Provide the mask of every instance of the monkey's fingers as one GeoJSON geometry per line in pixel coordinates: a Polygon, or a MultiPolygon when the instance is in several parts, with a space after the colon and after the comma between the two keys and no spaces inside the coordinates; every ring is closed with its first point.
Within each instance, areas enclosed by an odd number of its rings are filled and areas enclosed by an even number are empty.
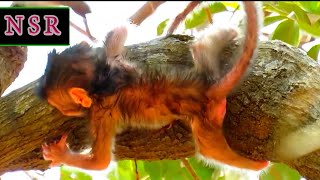
{"type": "Polygon", "coordinates": [[[59,142],[58,143],[59,146],[64,146],[66,143],[68,135],[67,134],[63,134],[59,142]]]}
{"type": "Polygon", "coordinates": [[[52,156],[51,158],[50,153],[44,151],[43,154],[43,158],[46,160],[52,160],[52,156]]]}
{"type": "Polygon", "coordinates": [[[54,160],[50,155],[51,154],[43,154],[43,158],[48,161],[51,161],[50,165],[49,166],[49,167],[53,167],[61,165],[63,163],[54,160]]]}
{"type": "Polygon", "coordinates": [[[42,148],[43,154],[46,154],[50,152],[50,149],[48,145],[44,144],[43,143],[42,148]]]}
{"type": "Polygon", "coordinates": [[[45,160],[49,160],[49,161],[53,159],[53,157],[51,155],[51,151],[49,146],[43,145],[42,144],[43,153],[43,157],[45,160]]]}

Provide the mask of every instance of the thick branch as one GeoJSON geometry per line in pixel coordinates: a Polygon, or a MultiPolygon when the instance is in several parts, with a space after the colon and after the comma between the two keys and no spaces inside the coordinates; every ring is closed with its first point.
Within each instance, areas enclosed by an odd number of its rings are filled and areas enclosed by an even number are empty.
{"type": "MultiPolygon", "coordinates": [[[[233,149],[245,156],[255,159],[267,159],[286,163],[297,169],[304,175],[311,178],[319,173],[320,155],[310,152],[318,148],[307,150],[301,147],[300,152],[304,151],[307,155],[298,159],[291,160],[290,157],[297,156],[293,151],[288,153],[289,157],[281,152],[287,149],[286,140],[290,140],[295,148],[295,139],[288,136],[310,125],[314,125],[320,117],[320,100],[318,95],[320,86],[319,78],[320,72],[319,66],[313,61],[295,48],[291,48],[278,41],[260,43],[259,55],[252,65],[252,69],[247,77],[228,99],[228,110],[224,127],[227,139],[233,149]]],[[[1,99],[0,104],[0,156],[0,171],[3,172],[21,169],[46,169],[48,164],[42,158],[40,150],[41,144],[48,138],[57,137],[70,129],[76,129],[70,138],[73,149],[78,150],[85,145],[90,145],[90,140],[87,135],[86,120],[64,117],[56,110],[36,98],[33,92],[35,81],[1,99]]],[[[117,159],[145,159],[149,160],[164,159],[179,159],[194,155],[194,146],[189,126],[178,121],[169,129],[165,127],[159,130],[140,130],[130,129],[117,136],[115,154],[117,159]]],[[[139,61],[140,66],[169,66],[173,68],[190,68],[192,64],[188,46],[191,39],[186,36],[171,36],[170,38],[160,39],[145,43],[129,46],[127,56],[131,61],[139,61]]],[[[224,54],[224,62],[228,60],[235,47],[234,43],[224,54]]],[[[319,131],[319,127],[315,126],[316,131],[319,131]]]]}

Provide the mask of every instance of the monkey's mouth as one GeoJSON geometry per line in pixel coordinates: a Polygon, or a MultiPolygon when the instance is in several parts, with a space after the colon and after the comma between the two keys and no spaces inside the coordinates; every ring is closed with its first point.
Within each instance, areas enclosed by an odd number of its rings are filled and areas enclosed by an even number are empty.
{"type": "Polygon", "coordinates": [[[64,111],[63,114],[67,116],[80,117],[82,117],[86,115],[86,113],[81,111],[64,111]]]}

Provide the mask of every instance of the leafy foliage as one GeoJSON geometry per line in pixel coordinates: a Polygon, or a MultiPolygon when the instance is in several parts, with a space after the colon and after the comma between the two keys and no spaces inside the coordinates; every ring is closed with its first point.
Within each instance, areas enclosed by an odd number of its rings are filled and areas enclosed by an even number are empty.
{"type": "Polygon", "coordinates": [[[296,22],[290,19],[286,19],[279,24],[275,30],[272,36],[272,40],[273,40],[277,39],[292,45],[297,46],[299,43],[299,28],[296,22]]]}
{"type": "Polygon", "coordinates": [[[169,18],[167,18],[167,19],[160,23],[157,28],[157,35],[159,35],[163,34],[164,30],[167,25],[167,23],[169,20],[169,18]]]}
{"type": "Polygon", "coordinates": [[[308,52],[307,54],[312,58],[315,60],[317,60],[318,55],[319,57],[320,51],[320,44],[313,46],[308,52]]]}
{"type": "Polygon", "coordinates": [[[208,8],[208,9],[211,14],[211,15],[217,13],[222,12],[227,10],[224,4],[220,2],[215,2],[211,3],[208,3],[208,5],[201,8],[191,13],[191,16],[187,17],[185,21],[185,28],[188,29],[194,28],[204,23],[208,20],[207,15],[206,8],[208,8]]]}
{"type": "MultiPolygon", "coordinates": [[[[121,160],[123,161],[118,161],[116,167],[110,171],[106,177],[106,179],[113,180],[136,180],[136,176],[140,179],[147,180],[172,180],[170,179],[179,180],[193,180],[194,178],[183,164],[181,160],[173,160],[145,161],[137,160],[135,165],[135,160],[121,160]]],[[[203,162],[200,161],[193,157],[186,159],[194,171],[196,175],[199,180],[236,180],[243,179],[243,175],[241,172],[225,171],[219,168],[214,168],[205,166],[203,162]]],[[[300,180],[301,178],[298,172],[288,167],[287,165],[278,163],[274,163],[273,165],[260,175],[260,180],[284,180],[286,179],[291,180],[300,180]]],[[[61,169],[61,180],[90,180],[93,178],[84,172],[75,168],[64,166],[61,169]]]]}
{"type": "Polygon", "coordinates": [[[260,177],[261,179],[262,180],[275,180],[279,179],[284,180],[300,180],[301,178],[298,172],[288,167],[287,165],[278,163],[273,165],[267,170],[268,171],[262,173],[260,177]]]}

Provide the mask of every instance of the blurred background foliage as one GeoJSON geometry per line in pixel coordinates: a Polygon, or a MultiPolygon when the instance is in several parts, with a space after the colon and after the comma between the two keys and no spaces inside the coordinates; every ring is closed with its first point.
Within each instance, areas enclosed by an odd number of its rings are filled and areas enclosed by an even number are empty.
{"type": "MultiPolygon", "coordinates": [[[[114,167],[106,175],[106,179],[115,180],[133,180],[137,179],[146,180],[172,180],[190,180],[194,179],[205,180],[232,180],[249,179],[248,175],[242,172],[233,171],[221,169],[217,167],[208,167],[202,162],[197,160],[193,157],[182,160],[166,160],[156,161],[126,160],[118,161],[114,167]]],[[[305,44],[319,40],[320,34],[320,1],[267,1],[262,2],[264,19],[263,26],[265,27],[273,25],[275,29],[270,33],[262,33],[267,40],[281,40],[293,46],[300,47],[305,44]]],[[[238,2],[205,2],[186,17],[182,25],[185,30],[198,31],[210,25],[210,17],[214,24],[214,15],[219,13],[228,11],[234,13],[240,10],[238,2]]],[[[256,174],[256,179],[265,180],[298,180],[302,179],[298,172],[283,164],[273,163],[270,168],[261,173],[259,177],[256,174]]],[[[61,179],[66,180],[74,179],[89,180],[93,179],[92,176],[81,170],[74,168],[64,166],[60,168],[61,175],[61,179]]],[[[318,60],[320,47],[320,43],[314,43],[307,53],[313,60],[318,60]]],[[[157,35],[163,35],[169,24],[171,18],[167,18],[160,22],[157,28],[157,35]]]]}

